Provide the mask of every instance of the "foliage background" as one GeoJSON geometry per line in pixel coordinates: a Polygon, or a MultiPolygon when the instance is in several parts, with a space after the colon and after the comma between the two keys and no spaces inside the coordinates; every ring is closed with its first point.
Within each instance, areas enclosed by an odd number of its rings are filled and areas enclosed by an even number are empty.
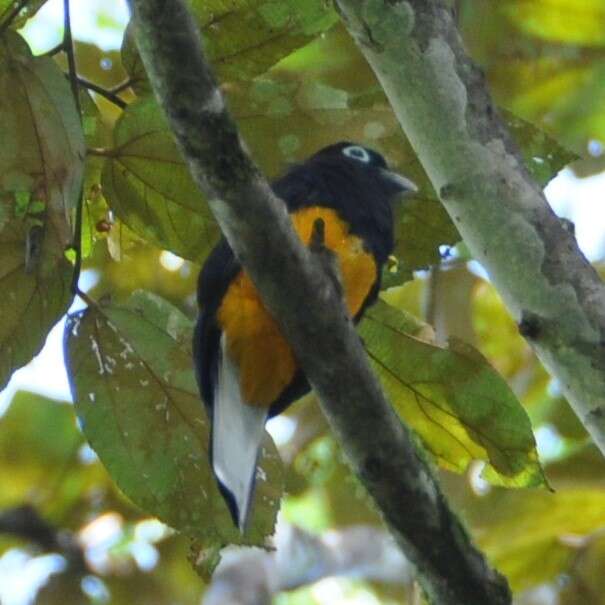
{"type": "MultiPolygon", "coordinates": [[[[452,336],[474,345],[506,380],[528,414],[540,445],[541,461],[551,490],[533,487],[509,488],[540,484],[532,447],[521,428],[526,418],[511,411],[500,426],[506,443],[518,429],[524,442],[513,481],[498,472],[497,459],[468,434],[469,417],[459,425],[430,411],[428,423],[414,425],[433,444],[446,492],[493,563],[507,575],[517,595],[537,603],[602,603],[605,548],[601,529],[605,524],[604,463],[553,384],[518,333],[493,288],[462,246],[450,249],[457,239],[371,75],[324,2],[233,2],[233,10],[222,10],[223,2],[193,3],[228,99],[254,156],[271,177],[324,144],[341,139],[358,140],[380,148],[398,168],[419,182],[423,194],[401,209],[397,262],[387,276],[392,287],[383,296],[391,306],[432,323],[439,343],[452,336]],[[484,464],[468,461],[480,457],[492,464],[491,484],[480,476],[484,464]],[[451,436],[465,440],[461,448],[450,447],[451,436]]],[[[165,130],[153,102],[146,98],[147,87],[128,32],[120,49],[125,12],[119,3],[99,11],[90,4],[87,14],[95,16],[94,35],[75,39],[79,75],[108,89],[132,77],[121,97],[131,105],[125,112],[96,93],[81,93],[88,158],[84,183],[83,280],[92,298],[109,302],[104,320],[120,325],[120,313],[147,313],[168,341],[149,355],[151,379],[161,373],[162,354],[174,347],[171,363],[186,364],[181,347],[195,310],[194,293],[198,265],[217,236],[216,229],[177,156],[165,130]],[[153,306],[154,298],[129,299],[139,289],[155,294],[175,307],[153,306]]],[[[189,538],[175,533],[134,506],[115,485],[79,431],[70,404],[23,389],[15,392],[14,381],[5,394],[0,426],[0,510],[30,502],[52,524],[77,536],[86,553],[87,574],[83,577],[68,572],[62,555],[38,552],[32,544],[0,534],[0,599],[3,604],[28,602],[18,587],[41,585],[37,603],[133,603],[198,603],[205,584],[188,562],[189,538]]],[[[601,0],[463,0],[454,4],[469,51],[481,65],[534,174],[544,183],[576,154],[573,172],[583,178],[602,173],[605,120],[603,60],[605,6],[601,0]]],[[[379,524],[379,518],[344,463],[316,404],[307,398],[271,428],[286,467],[283,513],[287,520],[315,532],[356,524],[379,524]]],[[[330,579],[321,584],[277,597],[277,603],[401,603],[401,587],[330,579]]],[[[53,42],[44,8],[26,23],[24,34],[36,55],[60,42],[61,31],[53,42]]],[[[386,339],[366,324],[364,337],[379,356],[386,339]]],[[[416,349],[403,366],[436,367],[416,349]]],[[[185,375],[165,379],[170,388],[194,391],[185,375]]],[[[147,439],[149,424],[136,415],[129,420],[147,439]]],[[[91,369],[92,383],[77,386],[83,394],[99,392],[91,369]]],[[[82,397],[78,403],[81,417],[96,409],[82,397]]],[[[554,196],[570,178],[568,174],[551,185],[554,196]]],[[[118,471],[104,460],[118,483],[122,459],[117,455],[118,471]]],[[[58,280],[56,274],[42,292],[53,292],[58,280]]],[[[602,249],[596,246],[594,262],[600,265],[602,249]]],[[[11,5],[0,0],[0,16],[11,5]]],[[[596,215],[603,200],[595,196],[596,215]]],[[[63,55],[53,58],[64,69],[63,55]]],[[[399,340],[380,359],[401,345],[399,340]]]]}

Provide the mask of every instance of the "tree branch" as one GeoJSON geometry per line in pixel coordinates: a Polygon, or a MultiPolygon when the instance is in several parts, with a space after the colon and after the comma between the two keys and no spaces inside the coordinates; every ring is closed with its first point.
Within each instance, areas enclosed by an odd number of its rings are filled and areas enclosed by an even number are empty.
{"type": "Polygon", "coordinates": [[[71,532],[58,530],[41,517],[36,509],[30,505],[26,504],[0,511],[0,533],[9,534],[33,543],[44,551],[52,551],[57,552],[64,556],[68,562],[71,570],[77,573],[84,573],[88,571],[83,551],[76,538],[71,532]]]}
{"type": "Polygon", "coordinates": [[[331,280],[324,274],[320,260],[297,238],[283,203],[276,198],[265,179],[243,150],[235,124],[227,112],[216,81],[202,54],[199,34],[183,0],[132,0],[136,41],[155,93],[166,113],[191,173],[209,200],[209,204],[222,229],[294,351],[354,469],[378,505],[393,536],[417,568],[422,585],[433,603],[465,605],[510,604],[509,590],[504,579],[491,569],[447,506],[428,465],[410,434],[384,398],[380,385],[370,369],[365,352],[331,280]]]}
{"type": "Polygon", "coordinates": [[[518,324],[530,318],[534,329],[526,336],[543,363],[557,380],[576,413],[601,450],[605,454],[605,288],[595,271],[582,254],[573,235],[550,209],[539,186],[532,180],[494,107],[481,72],[466,55],[451,14],[440,0],[336,0],[346,25],[383,86],[402,127],[419,157],[443,203],[473,254],[483,264],[518,324]]]}

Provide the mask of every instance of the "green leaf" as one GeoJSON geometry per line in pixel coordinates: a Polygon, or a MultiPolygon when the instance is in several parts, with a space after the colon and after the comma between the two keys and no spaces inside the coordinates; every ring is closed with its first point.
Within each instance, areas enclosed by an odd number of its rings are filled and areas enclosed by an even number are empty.
{"type": "Polygon", "coordinates": [[[188,169],[177,148],[172,134],[158,105],[152,97],[145,97],[129,105],[114,128],[114,147],[103,168],[101,179],[103,192],[109,205],[119,218],[136,233],[156,246],[167,249],[182,257],[200,262],[218,239],[218,230],[205,200],[190,176],[188,169]]]}
{"type": "Polygon", "coordinates": [[[133,22],[130,21],[125,31],[121,48],[121,62],[128,75],[132,89],[137,96],[144,96],[152,93],[145,69],[137,49],[134,34],[133,22]]]}
{"type": "Polygon", "coordinates": [[[0,507],[4,509],[34,500],[43,513],[70,527],[78,523],[73,506],[87,500],[92,485],[99,487],[104,483],[105,474],[100,465],[86,464],[79,461],[77,455],[83,443],[83,437],[76,427],[73,406],[65,402],[58,402],[30,392],[19,391],[14,396],[7,411],[0,419],[0,507]]]}
{"type": "MultiPolygon", "coordinates": [[[[206,52],[220,80],[249,79],[264,72],[297,49],[303,46],[336,23],[338,18],[331,5],[323,0],[306,0],[302,2],[295,0],[191,0],[190,7],[201,31],[206,52]]],[[[133,88],[137,94],[147,93],[150,88],[144,83],[145,73],[134,42],[132,30],[128,27],[122,48],[122,62],[134,83],[133,88]]]]}
{"type": "Polygon", "coordinates": [[[573,161],[578,159],[578,155],[562,146],[552,137],[529,122],[506,110],[502,110],[503,116],[512,135],[522,152],[527,168],[536,181],[543,187],[564,167],[573,161]]]}
{"type": "Polygon", "coordinates": [[[478,351],[459,341],[450,341],[449,348],[442,348],[415,338],[419,328],[405,314],[380,301],[366,315],[360,326],[360,332],[371,360],[397,412],[419,435],[427,448],[444,468],[463,473],[474,459],[486,462],[484,477],[493,484],[516,487],[545,485],[545,479],[539,464],[530,422],[523,408],[505,382],[491,367],[478,351]]]}
{"type": "Polygon", "coordinates": [[[0,286],[4,294],[0,302],[0,387],[4,385],[14,370],[29,361],[41,348],[48,331],[69,306],[72,267],[64,257],[64,249],[71,244],[71,213],[78,200],[83,173],[84,141],[79,119],[67,80],[52,59],[32,56],[27,45],[20,36],[9,31],[0,41],[0,128],[3,137],[0,147],[0,286]]]}
{"type": "Polygon", "coordinates": [[[323,0],[307,0],[303,2],[296,0],[193,0],[191,5],[204,36],[206,50],[221,80],[249,78],[264,72],[270,67],[333,25],[339,19],[331,5],[323,0]]]}
{"type": "Polygon", "coordinates": [[[208,547],[234,543],[262,545],[264,538],[272,533],[281,495],[281,465],[273,443],[267,434],[262,453],[251,526],[243,537],[234,526],[209,466],[207,446],[209,437],[209,426],[193,376],[190,343],[192,324],[178,310],[159,298],[142,291],[133,295],[126,305],[90,308],[70,318],[65,331],[66,354],[76,409],[86,437],[117,484],[135,504],[180,531],[202,540],[208,547]]]}
{"type": "MultiPolygon", "coordinates": [[[[11,24],[11,28],[16,29],[23,27],[27,20],[33,17],[40,8],[45,4],[47,0],[30,0],[26,5],[12,21],[11,24]]],[[[16,4],[15,0],[0,0],[0,26],[4,25],[11,14],[16,4]]]]}

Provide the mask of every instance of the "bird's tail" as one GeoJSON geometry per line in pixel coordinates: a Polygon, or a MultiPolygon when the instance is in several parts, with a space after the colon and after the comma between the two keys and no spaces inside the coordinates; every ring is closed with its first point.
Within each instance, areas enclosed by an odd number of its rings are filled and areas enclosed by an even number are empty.
{"type": "Polygon", "coordinates": [[[225,333],[221,338],[217,382],[213,400],[211,453],[213,470],[229,505],[234,522],[243,534],[246,527],[252,503],[258,457],[268,413],[267,408],[245,404],[240,389],[239,371],[230,358],[227,350],[225,333]]]}

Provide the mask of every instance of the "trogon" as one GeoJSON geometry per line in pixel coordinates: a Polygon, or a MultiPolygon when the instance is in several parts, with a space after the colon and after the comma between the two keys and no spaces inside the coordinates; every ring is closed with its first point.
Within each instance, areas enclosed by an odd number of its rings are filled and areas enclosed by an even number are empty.
{"type": "MultiPolygon", "coordinates": [[[[279,413],[309,390],[309,385],[292,352],[253,284],[224,238],[214,248],[201,270],[198,285],[199,314],[194,334],[194,362],[199,388],[211,420],[210,452],[211,466],[236,524],[243,532],[251,509],[259,449],[267,419],[279,413]]],[[[389,169],[383,157],[375,151],[349,142],[341,142],[322,149],[300,164],[294,166],[272,185],[274,191],[286,204],[295,229],[303,243],[308,245],[317,219],[323,219],[325,244],[335,255],[347,308],[354,321],[358,321],[366,308],[375,301],[380,287],[381,270],[394,248],[393,200],[400,195],[417,190],[412,182],[389,169]]]]}

